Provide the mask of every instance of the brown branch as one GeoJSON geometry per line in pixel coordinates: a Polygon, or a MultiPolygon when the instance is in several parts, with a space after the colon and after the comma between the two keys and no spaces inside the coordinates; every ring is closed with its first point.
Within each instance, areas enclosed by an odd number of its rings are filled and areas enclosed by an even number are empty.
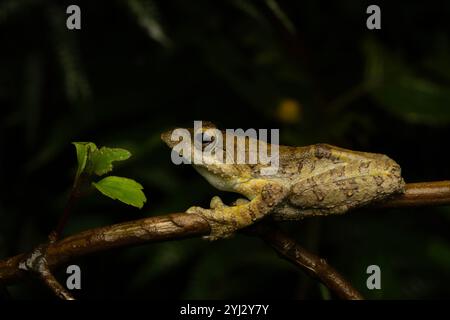
{"type": "Polygon", "coordinates": [[[44,266],[39,274],[39,276],[48,287],[54,292],[56,296],[63,300],[75,300],[73,296],[61,285],[53,275],[50,270],[48,266],[44,266]]]}
{"type": "Polygon", "coordinates": [[[41,245],[36,248],[19,264],[18,268],[25,271],[36,274],[55,294],[58,297],[65,300],[75,300],[71,295],[57,280],[52,274],[47,262],[46,255],[46,250],[49,244],[44,244],[46,245],[41,245]]]}
{"type": "MultiPolygon", "coordinates": [[[[208,222],[199,216],[182,213],[175,213],[166,215],[147,218],[118,224],[100,228],[88,230],[53,243],[48,244],[46,252],[46,258],[49,268],[52,269],[70,260],[84,255],[115,248],[167,240],[174,240],[176,239],[209,234],[210,230],[208,222]]],[[[18,280],[24,276],[26,271],[19,268],[20,264],[27,259],[27,255],[22,254],[0,261],[0,282],[5,283],[10,283],[18,280]]]]}
{"type": "Polygon", "coordinates": [[[376,205],[378,206],[387,208],[410,207],[445,205],[450,205],[450,180],[446,181],[425,182],[417,183],[407,183],[405,189],[405,193],[401,195],[396,196],[393,198],[376,205]]]}
{"type": "MultiPolygon", "coordinates": [[[[210,230],[209,223],[200,216],[183,213],[175,213],[162,216],[152,217],[85,231],[80,233],[49,244],[45,255],[49,268],[53,269],[71,260],[87,254],[125,246],[138,245],[153,242],[205,235],[209,234],[210,230]]],[[[428,205],[437,205],[450,204],[450,181],[416,183],[407,185],[405,194],[397,196],[378,205],[384,207],[402,207],[428,205]]],[[[0,261],[0,282],[4,284],[15,282],[25,275],[26,271],[18,267],[27,259],[26,253],[0,261]]],[[[326,263],[297,245],[286,251],[286,258],[292,261],[288,254],[295,253],[293,257],[299,256],[303,265],[296,260],[292,262],[308,270],[314,269],[318,270],[330,268],[326,263]]],[[[270,233],[264,236],[274,243],[275,248],[280,248],[280,253],[283,254],[283,238],[270,233]]],[[[328,285],[342,286],[342,284],[333,284],[334,281],[343,281],[332,271],[329,276],[321,275],[321,280],[328,285]]],[[[345,295],[348,295],[350,291],[346,291],[345,295]]]]}
{"type": "Polygon", "coordinates": [[[289,261],[295,265],[303,269],[311,277],[320,281],[340,298],[350,300],[362,300],[363,296],[341,275],[322,258],[310,252],[296,243],[297,242],[272,224],[262,223],[255,228],[257,233],[265,242],[276,250],[281,257],[289,261]]]}

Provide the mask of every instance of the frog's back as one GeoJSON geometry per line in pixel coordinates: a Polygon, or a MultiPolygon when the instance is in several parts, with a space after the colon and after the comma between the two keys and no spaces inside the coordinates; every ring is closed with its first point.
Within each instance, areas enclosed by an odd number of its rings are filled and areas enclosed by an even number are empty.
{"type": "Polygon", "coordinates": [[[296,216],[300,214],[311,215],[322,215],[336,213],[342,213],[373,201],[382,199],[394,193],[402,192],[404,187],[400,166],[394,161],[388,157],[380,154],[352,151],[324,144],[318,144],[305,147],[285,147],[280,146],[279,169],[276,175],[267,178],[271,180],[277,180],[290,189],[289,196],[279,208],[279,212],[296,216]]]}

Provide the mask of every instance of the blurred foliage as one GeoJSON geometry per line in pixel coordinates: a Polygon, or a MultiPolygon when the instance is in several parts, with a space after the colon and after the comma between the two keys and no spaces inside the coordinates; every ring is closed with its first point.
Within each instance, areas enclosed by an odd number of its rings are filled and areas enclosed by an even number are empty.
{"type": "MultiPolygon", "coordinates": [[[[385,153],[400,162],[406,181],[444,180],[450,177],[447,152],[450,133],[450,61],[449,26],[450,1],[393,1],[382,4],[382,30],[368,31],[365,26],[367,2],[350,1],[226,0],[222,1],[140,0],[100,2],[88,1],[5,0],[0,3],[0,107],[0,180],[3,186],[0,198],[0,257],[7,257],[29,249],[43,241],[54,226],[67,200],[77,165],[70,141],[92,141],[129,150],[134,156],[115,169],[118,175],[132,177],[141,182],[150,200],[141,211],[96,195],[87,197],[79,203],[65,233],[69,234],[90,228],[147,216],[182,211],[192,205],[206,206],[212,196],[218,194],[231,202],[236,196],[217,192],[188,166],[176,166],[171,163],[169,150],[159,141],[160,132],[176,125],[191,125],[193,120],[209,120],[224,128],[280,128],[282,144],[301,145],[325,142],[353,149],[385,153]],[[70,4],[79,4],[82,14],[81,31],[68,31],[65,26],[65,8],[70,4]]],[[[83,271],[81,298],[121,297],[158,298],[330,298],[329,292],[278,256],[258,239],[238,236],[231,240],[209,243],[195,239],[104,252],[77,260],[83,271]]],[[[343,216],[308,220],[282,225],[308,248],[324,257],[369,298],[450,298],[450,247],[449,240],[450,208],[443,207],[394,210],[364,210],[343,216]],[[382,290],[366,290],[366,267],[377,263],[382,269],[382,290]]],[[[8,287],[14,298],[55,298],[36,280],[8,287]]],[[[57,276],[64,280],[64,269],[57,276]]]]}
{"type": "MultiPolygon", "coordinates": [[[[411,67],[407,66],[400,57],[395,57],[381,48],[379,44],[369,41],[366,45],[365,52],[367,59],[367,64],[366,85],[372,91],[372,95],[377,102],[395,115],[402,117],[407,121],[434,124],[447,124],[450,120],[450,114],[448,111],[450,103],[450,94],[449,81],[434,81],[428,78],[416,76],[411,67]]],[[[433,66],[428,61],[429,67],[433,66]]],[[[450,51],[446,52],[450,57],[450,51]]]]}

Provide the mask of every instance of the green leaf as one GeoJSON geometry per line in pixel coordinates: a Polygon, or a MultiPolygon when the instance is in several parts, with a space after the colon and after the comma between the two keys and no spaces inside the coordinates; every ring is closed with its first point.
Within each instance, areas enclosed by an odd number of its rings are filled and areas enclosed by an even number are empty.
{"type": "Polygon", "coordinates": [[[102,147],[102,148],[93,152],[90,159],[91,165],[90,171],[95,173],[95,174],[100,176],[112,171],[113,167],[112,162],[117,161],[122,161],[130,158],[131,154],[128,150],[118,148],[114,148],[102,147]]]}
{"type": "Polygon", "coordinates": [[[89,154],[96,151],[97,147],[94,143],[90,142],[73,142],[76,148],[77,157],[78,163],[78,167],[75,180],[79,180],[78,179],[81,174],[85,170],[87,162],[88,162],[89,154]]]}
{"type": "Polygon", "coordinates": [[[113,176],[109,176],[96,183],[94,181],[92,184],[93,186],[106,196],[111,198],[139,208],[142,208],[146,200],[145,194],[142,191],[143,188],[142,185],[131,179],[126,178],[122,177],[113,176]]]}

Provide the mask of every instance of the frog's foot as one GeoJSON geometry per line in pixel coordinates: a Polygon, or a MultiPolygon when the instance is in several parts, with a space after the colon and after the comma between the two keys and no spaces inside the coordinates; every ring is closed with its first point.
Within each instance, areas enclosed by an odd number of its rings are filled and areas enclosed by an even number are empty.
{"type": "Polygon", "coordinates": [[[210,206],[210,210],[195,206],[190,208],[186,211],[187,213],[200,215],[209,222],[211,229],[210,235],[204,237],[205,239],[212,240],[231,237],[237,230],[245,227],[252,223],[254,219],[247,213],[248,209],[247,206],[249,201],[245,199],[238,199],[230,206],[224,204],[220,197],[216,196],[211,199],[210,206]]]}
{"type": "Polygon", "coordinates": [[[210,204],[210,208],[213,209],[228,207],[244,205],[249,203],[249,200],[244,198],[239,198],[232,202],[231,206],[224,204],[220,197],[216,196],[215,196],[211,199],[210,204]]]}
{"type": "Polygon", "coordinates": [[[239,199],[235,201],[234,206],[226,206],[219,197],[212,198],[210,205],[211,209],[206,209],[199,207],[191,207],[186,212],[190,214],[196,214],[201,216],[209,222],[211,231],[209,236],[203,237],[209,240],[214,240],[222,238],[227,238],[234,234],[237,230],[244,228],[251,225],[256,221],[262,219],[265,215],[270,214],[273,210],[284,198],[289,190],[287,190],[281,185],[270,183],[263,187],[261,194],[249,201],[245,199],[239,199]]]}
{"type": "Polygon", "coordinates": [[[230,207],[225,205],[212,209],[207,209],[195,206],[189,208],[185,213],[192,214],[196,214],[201,216],[208,221],[211,230],[210,235],[202,237],[205,239],[210,240],[214,240],[231,237],[238,228],[240,227],[235,224],[233,219],[231,219],[229,214],[225,213],[230,207]]]}

